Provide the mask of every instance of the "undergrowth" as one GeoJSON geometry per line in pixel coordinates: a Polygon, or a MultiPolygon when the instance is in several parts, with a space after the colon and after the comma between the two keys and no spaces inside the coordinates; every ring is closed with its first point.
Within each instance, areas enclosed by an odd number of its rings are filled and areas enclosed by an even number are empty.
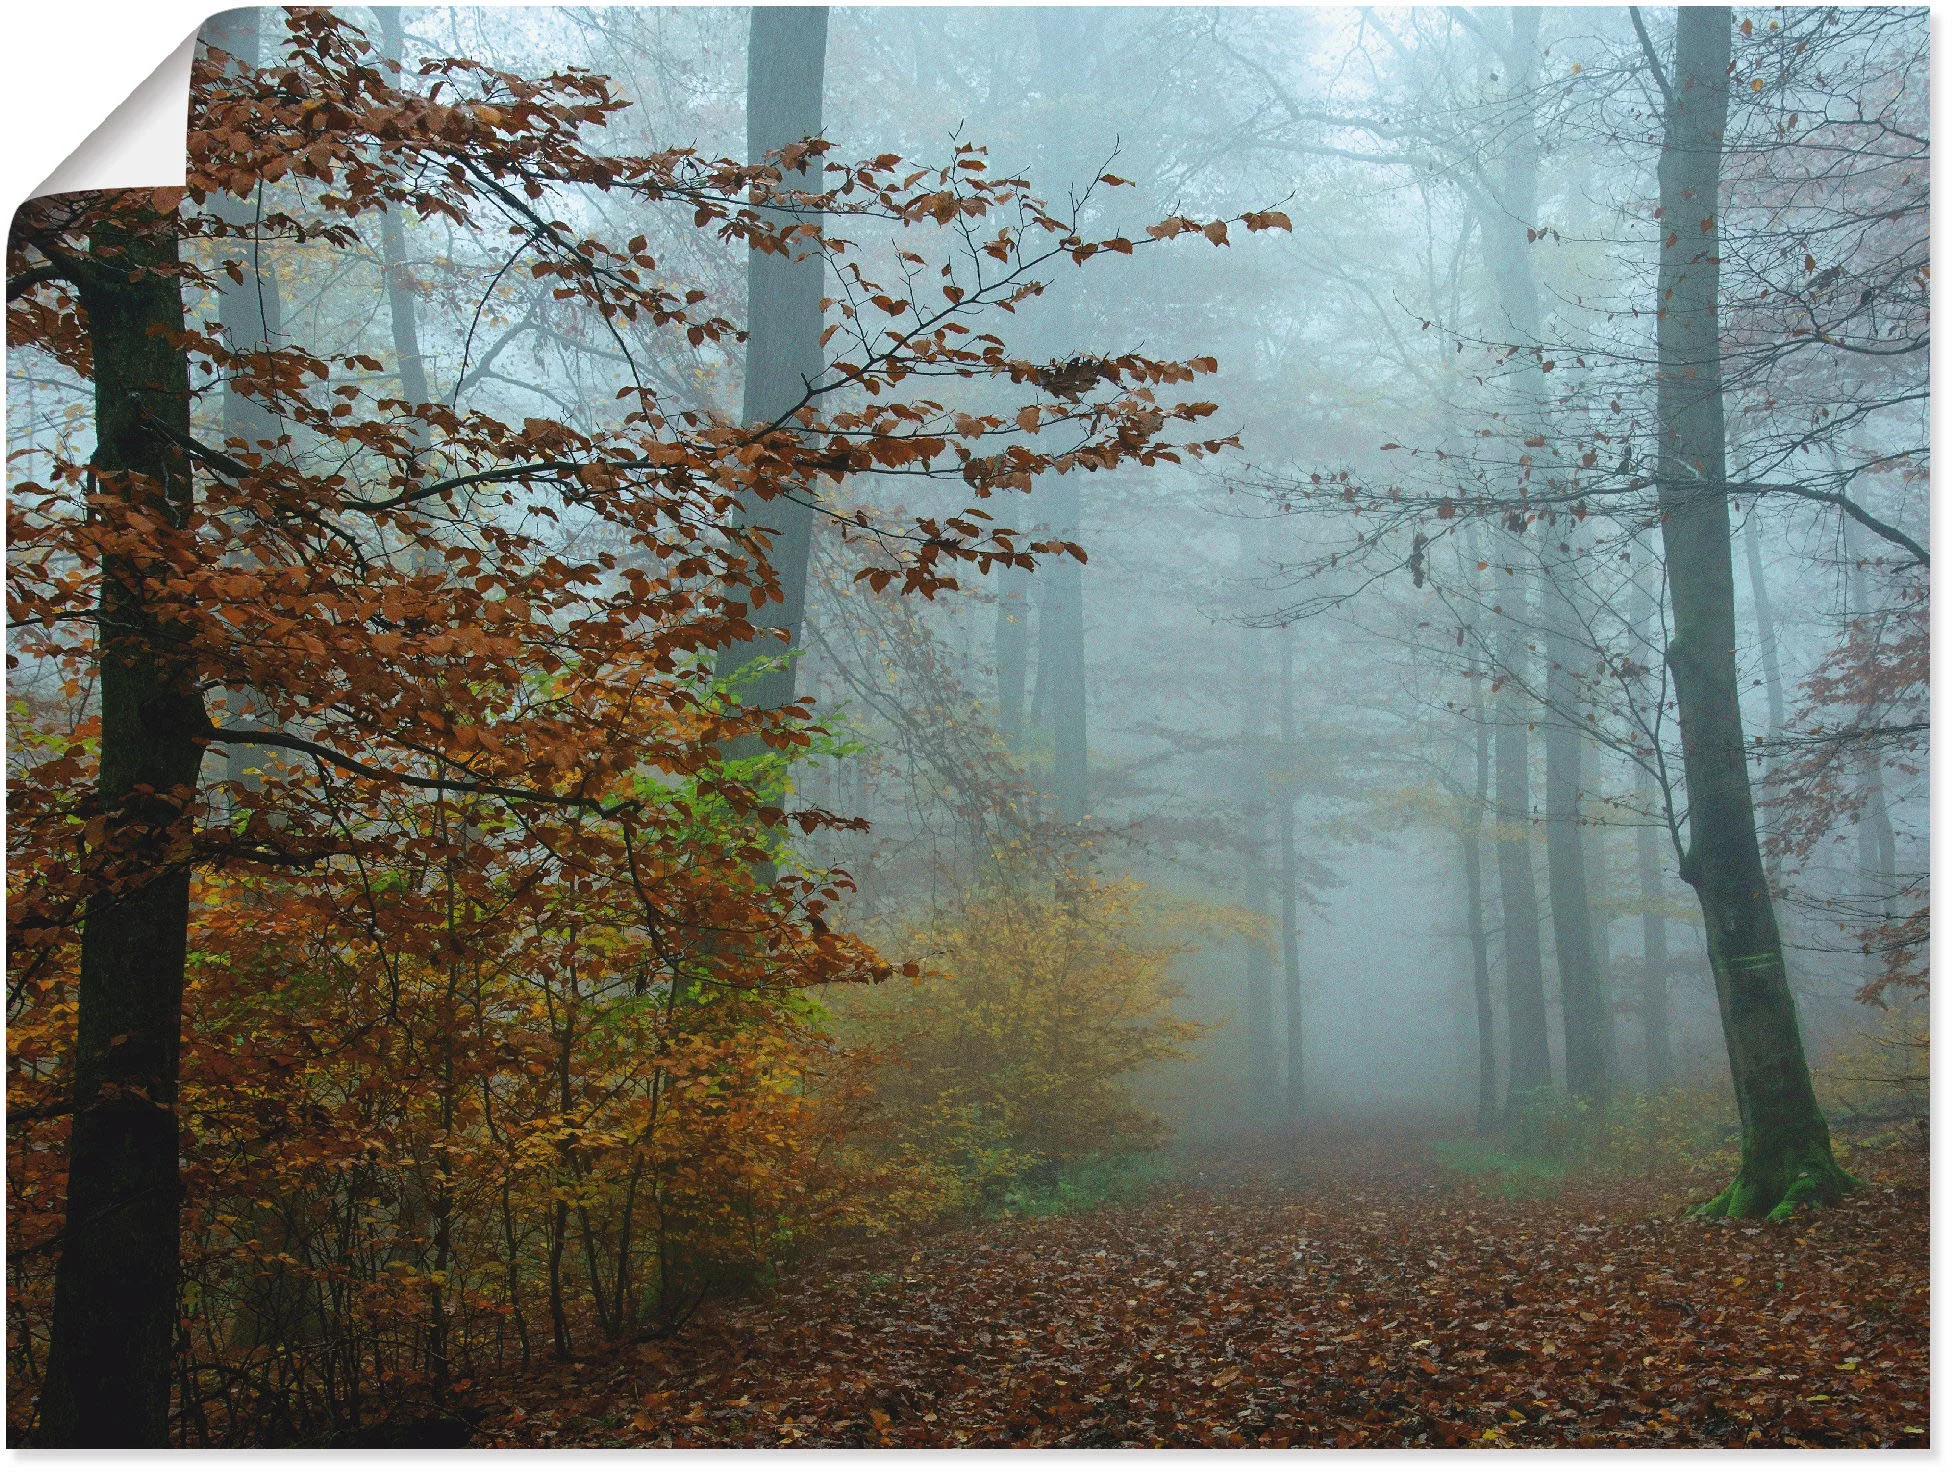
{"type": "Polygon", "coordinates": [[[1544,1090],[1536,1091],[1511,1112],[1503,1129],[1494,1135],[1437,1142],[1432,1152],[1440,1165],[1470,1181],[1481,1193],[1511,1200],[1555,1196],[1569,1181],[1607,1177],[1657,1177],[1733,1168],[1737,1159],[1738,1129],[1732,1104],[1722,1092],[1702,1087],[1639,1093],[1599,1104],[1544,1090]]]}
{"type": "Polygon", "coordinates": [[[1113,1204],[1126,1204],[1142,1199],[1170,1177],[1171,1169],[1159,1151],[1094,1155],[1059,1166],[1045,1166],[1020,1175],[992,1195],[984,1214],[991,1218],[1028,1218],[1077,1214],[1113,1204]]]}

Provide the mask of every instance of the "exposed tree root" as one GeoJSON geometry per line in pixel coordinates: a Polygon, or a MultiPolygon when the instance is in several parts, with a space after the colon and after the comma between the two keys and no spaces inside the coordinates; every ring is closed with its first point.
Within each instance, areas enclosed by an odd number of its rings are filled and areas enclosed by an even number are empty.
{"type": "Polygon", "coordinates": [[[1834,1162],[1827,1149],[1809,1152],[1794,1160],[1779,1159],[1763,1165],[1745,1162],[1734,1179],[1718,1196],[1690,1208],[1688,1216],[1706,1219],[1759,1219],[1779,1223],[1791,1219],[1801,1207],[1832,1206],[1863,1183],[1834,1162]]]}

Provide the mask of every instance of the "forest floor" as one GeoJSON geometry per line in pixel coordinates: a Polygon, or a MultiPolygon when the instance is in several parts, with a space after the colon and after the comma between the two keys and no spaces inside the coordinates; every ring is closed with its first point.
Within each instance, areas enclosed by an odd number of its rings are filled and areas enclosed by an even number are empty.
{"type": "Polygon", "coordinates": [[[1718,1190],[1718,1179],[1563,1183],[1553,1195],[1509,1200],[1438,1164],[1426,1143],[1364,1131],[1265,1141],[1187,1169],[1143,1202],[1060,1216],[990,1221],[922,1237],[842,1249],[791,1270],[774,1293],[707,1309],[675,1336],[526,1376],[517,1396],[488,1402],[476,1446],[1681,1446],[1927,1446],[1929,1247],[1926,1155],[1915,1147],[1855,1152],[1850,1162],[1867,1186],[1840,1206],[1781,1226],[1686,1220],[1679,1209],[1718,1190]]]}

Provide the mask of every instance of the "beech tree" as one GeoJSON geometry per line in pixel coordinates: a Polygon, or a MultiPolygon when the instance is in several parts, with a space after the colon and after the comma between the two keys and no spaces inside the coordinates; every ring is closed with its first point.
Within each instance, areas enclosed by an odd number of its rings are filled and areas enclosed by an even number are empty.
{"type": "Polygon", "coordinates": [[[1784,1218],[1804,1203],[1833,1203],[1855,1183],[1833,1160],[1828,1129],[1811,1084],[1757,832],[1744,743],[1735,660],[1735,605],[1721,369],[1720,299],[1721,155],[1728,114],[1732,14],[1727,7],[1680,8],[1671,67],[1661,78],[1667,113],[1658,173],[1663,227],[1659,281],[1658,461],[1654,469],[1674,626],[1666,655],[1674,677],[1688,797],[1688,823],[1680,870],[1701,903],[1742,1129],[1742,1160],[1736,1177],[1720,1195],[1696,1208],[1701,1215],[1784,1218]]]}

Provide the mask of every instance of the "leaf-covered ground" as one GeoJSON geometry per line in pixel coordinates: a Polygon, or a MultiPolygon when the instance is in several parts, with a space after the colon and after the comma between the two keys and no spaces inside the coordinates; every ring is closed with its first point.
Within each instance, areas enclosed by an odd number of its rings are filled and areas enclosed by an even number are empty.
{"type": "Polygon", "coordinates": [[[1142,1205],[983,1225],[804,1263],[770,1297],[711,1309],[675,1337],[532,1375],[493,1401],[475,1444],[713,1446],[1926,1446],[1928,1419],[1928,1221],[1924,1156],[1914,1151],[1858,1152],[1852,1163],[1869,1184],[1839,1208],[1781,1227],[1683,1220],[1677,1206],[1712,1192],[1712,1180],[1571,1186],[1550,1199],[1498,1200],[1431,1166],[1419,1147],[1366,1137],[1322,1137],[1211,1165],[1142,1205]]]}

